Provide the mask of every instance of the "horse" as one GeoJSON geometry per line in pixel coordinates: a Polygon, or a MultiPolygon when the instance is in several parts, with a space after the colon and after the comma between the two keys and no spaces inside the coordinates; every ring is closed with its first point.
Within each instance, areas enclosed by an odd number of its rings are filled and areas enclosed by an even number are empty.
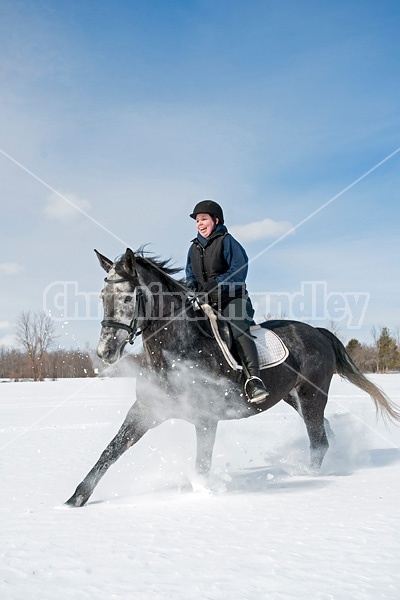
{"type": "Polygon", "coordinates": [[[136,381],[136,400],[128,412],[118,432],[102,453],[99,459],[65,504],[77,507],[85,505],[100,480],[111,465],[149,430],[172,418],[183,419],[195,425],[197,444],[195,467],[197,473],[205,478],[211,469],[213,448],[219,421],[251,417],[269,409],[282,400],[295,409],[304,421],[310,444],[310,469],[317,474],[329,446],[328,435],[330,428],[324,414],[332,374],[337,373],[370,395],[378,414],[395,422],[400,420],[400,409],[356,367],[340,340],[331,331],[294,320],[279,319],[262,322],[260,327],[270,329],[281,338],[289,351],[286,360],[278,365],[260,372],[270,394],[262,404],[249,404],[243,390],[243,374],[229,367],[217,343],[205,333],[205,328],[199,324],[199,314],[183,281],[173,277],[180,269],[172,268],[169,263],[145,252],[142,248],[135,252],[128,248],[125,253],[114,262],[95,250],[100,264],[107,274],[101,295],[104,312],[97,354],[107,364],[113,364],[121,358],[127,343],[132,343],[141,333],[143,346],[143,367],[136,381]]]}

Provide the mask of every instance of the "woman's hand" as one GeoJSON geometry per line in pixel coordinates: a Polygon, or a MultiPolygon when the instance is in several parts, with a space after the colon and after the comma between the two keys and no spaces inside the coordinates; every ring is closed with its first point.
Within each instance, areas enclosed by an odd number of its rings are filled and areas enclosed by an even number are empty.
{"type": "Polygon", "coordinates": [[[204,294],[205,298],[204,302],[207,302],[212,305],[218,303],[218,284],[215,279],[210,279],[202,284],[200,291],[201,294],[204,294]]]}

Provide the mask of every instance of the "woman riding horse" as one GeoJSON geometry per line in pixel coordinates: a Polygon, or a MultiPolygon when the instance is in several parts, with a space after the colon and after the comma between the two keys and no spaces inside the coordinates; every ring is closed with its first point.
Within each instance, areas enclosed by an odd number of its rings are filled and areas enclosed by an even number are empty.
{"type": "Polygon", "coordinates": [[[245,284],[248,268],[248,258],[244,249],[228,231],[224,223],[223,211],[220,205],[210,200],[203,200],[196,205],[190,217],[196,220],[198,233],[189,249],[186,267],[187,286],[199,294],[203,301],[220,310],[223,316],[229,321],[236,349],[242,364],[246,377],[244,388],[248,400],[253,403],[262,403],[269,394],[260,377],[258,353],[254,340],[250,333],[250,326],[254,312],[245,284]]]}
{"type": "MultiPolygon", "coordinates": [[[[193,303],[187,301],[187,291],[179,280],[172,277],[178,270],[167,266],[166,262],[150,258],[140,251],[134,252],[130,248],[114,262],[96,252],[101,265],[107,273],[102,293],[104,312],[97,354],[106,364],[113,364],[120,359],[127,344],[141,334],[143,343],[143,364],[138,377],[132,380],[134,402],[119,430],[66,503],[70,506],[84,506],[100,480],[115,461],[145,435],[147,431],[170,419],[183,419],[195,425],[197,445],[195,465],[197,473],[205,475],[210,471],[214,444],[219,420],[246,418],[267,410],[282,400],[295,409],[304,421],[310,442],[310,469],[317,472],[329,447],[328,436],[330,429],[324,415],[332,374],[337,373],[370,395],[378,412],[396,422],[400,422],[400,409],[374,384],[363,375],[352,361],[339,339],[326,329],[312,327],[308,324],[289,320],[272,320],[259,325],[263,329],[269,329],[278,335],[289,350],[288,359],[268,371],[269,394],[262,404],[249,403],[244,396],[238,372],[229,368],[216,341],[206,337],[198,324],[193,303]]],[[[262,378],[266,378],[266,370],[261,370],[262,378]]]]}

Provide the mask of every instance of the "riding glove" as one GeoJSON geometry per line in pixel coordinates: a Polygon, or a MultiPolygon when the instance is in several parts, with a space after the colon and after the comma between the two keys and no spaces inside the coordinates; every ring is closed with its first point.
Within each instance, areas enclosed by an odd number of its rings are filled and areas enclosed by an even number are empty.
{"type": "Polygon", "coordinates": [[[200,293],[204,294],[207,302],[211,304],[218,304],[218,284],[215,279],[210,279],[203,283],[201,287],[200,293]]]}

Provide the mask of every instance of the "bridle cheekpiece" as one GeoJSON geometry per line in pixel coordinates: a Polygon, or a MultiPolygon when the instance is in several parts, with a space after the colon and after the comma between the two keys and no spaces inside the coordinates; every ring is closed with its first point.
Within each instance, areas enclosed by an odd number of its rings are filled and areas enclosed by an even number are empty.
{"type": "Polygon", "coordinates": [[[107,277],[103,280],[107,283],[114,284],[125,282],[129,282],[134,284],[135,288],[133,293],[136,299],[135,306],[135,313],[129,325],[112,319],[104,319],[100,322],[102,327],[108,327],[116,329],[123,329],[129,333],[126,343],[133,344],[136,338],[141,335],[144,329],[144,327],[138,331],[138,324],[141,312],[144,316],[145,312],[146,300],[143,292],[140,287],[140,282],[137,276],[131,276],[123,271],[119,272],[116,270],[117,274],[120,275],[120,279],[108,279],[107,277]]]}

